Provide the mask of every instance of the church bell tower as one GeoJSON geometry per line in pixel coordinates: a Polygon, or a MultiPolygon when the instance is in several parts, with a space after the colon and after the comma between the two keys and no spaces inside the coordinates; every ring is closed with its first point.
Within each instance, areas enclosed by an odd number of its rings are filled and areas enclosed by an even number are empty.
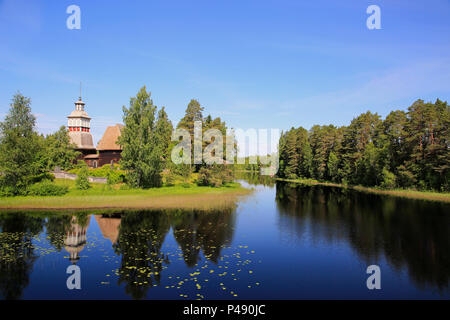
{"type": "Polygon", "coordinates": [[[68,125],[69,135],[71,142],[77,146],[77,150],[85,154],[95,153],[96,149],[93,144],[93,140],[92,136],[90,132],[90,118],[87,113],[84,109],[85,104],[82,100],[81,95],[81,88],[79,100],[75,102],[75,108],[72,112],[68,117],[68,125]]]}

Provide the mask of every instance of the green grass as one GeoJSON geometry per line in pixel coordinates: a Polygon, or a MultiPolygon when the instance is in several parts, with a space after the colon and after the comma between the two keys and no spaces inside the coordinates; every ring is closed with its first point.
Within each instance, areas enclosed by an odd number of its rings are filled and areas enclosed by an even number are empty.
{"type": "Polygon", "coordinates": [[[382,189],[378,188],[370,187],[347,185],[329,182],[323,182],[312,179],[285,179],[277,178],[278,181],[290,182],[313,186],[314,185],[319,185],[330,186],[335,187],[346,188],[362,192],[378,194],[400,197],[416,199],[435,201],[446,202],[450,202],[450,193],[427,191],[423,191],[404,189],[382,189]]]}
{"type": "Polygon", "coordinates": [[[247,194],[251,191],[243,187],[237,183],[232,183],[222,187],[216,188],[203,186],[191,185],[185,187],[178,185],[167,187],[144,189],[119,189],[118,185],[111,188],[104,184],[91,183],[92,187],[87,190],[76,190],[74,180],[62,179],[55,179],[55,183],[61,185],[65,185],[69,187],[69,192],[62,196],[37,197],[31,196],[5,197],[0,199],[0,208],[7,209],[67,209],[112,208],[190,208],[207,209],[229,205],[234,203],[238,196],[247,194]]]}

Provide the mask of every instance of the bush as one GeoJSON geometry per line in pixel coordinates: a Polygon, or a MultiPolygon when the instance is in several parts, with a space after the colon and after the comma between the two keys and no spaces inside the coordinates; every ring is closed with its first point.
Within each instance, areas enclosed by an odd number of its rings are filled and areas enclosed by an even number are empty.
{"type": "Polygon", "coordinates": [[[163,184],[166,186],[173,186],[175,183],[176,176],[175,175],[170,169],[164,169],[161,175],[162,176],[163,184]]]}
{"type": "Polygon", "coordinates": [[[119,189],[122,190],[130,190],[130,189],[129,185],[125,184],[121,184],[119,189]]]}
{"type": "Polygon", "coordinates": [[[18,195],[17,191],[14,187],[10,186],[2,186],[0,189],[0,197],[10,197],[18,195]]]}
{"type": "MultiPolygon", "coordinates": [[[[94,168],[88,168],[88,175],[94,177],[105,177],[109,179],[111,183],[111,184],[115,184],[125,182],[125,175],[126,177],[125,171],[118,169],[118,165],[115,164],[112,168],[110,164],[106,164],[102,166],[103,167],[92,169],[94,168]]],[[[68,173],[73,173],[78,175],[78,174],[82,168],[86,165],[80,164],[79,163],[78,168],[74,169],[68,171],[68,173]]]]}
{"type": "Polygon", "coordinates": [[[107,173],[106,177],[107,177],[108,184],[116,184],[121,183],[125,181],[125,173],[121,171],[117,170],[112,170],[110,169],[107,173]]]}
{"type": "Polygon", "coordinates": [[[413,173],[407,169],[403,165],[398,167],[398,183],[401,187],[405,188],[409,188],[413,186],[416,182],[416,181],[415,177],[413,173]]]}
{"type": "Polygon", "coordinates": [[[44,181],[37,183],[34,184],[29,187],[27,193],[28,195],[37,196],[61,196],[67,193],[68,191],[68,187],[66,186],[57,185],[52,182],[48,180],[44,180],[44,181]]]}
{"type": "Polygon", "coordinates": [[[391,189],[395,188],[396,184],[396,176],[386,168],[385,167],[382,171],[382,181],[380,186],[383,188],[390,189],[391,189]]]}
{"type": "Polygon", "coordinates": [[[36,183],[47,180],[52,181],[54,181],[55,178],[54,175],[48,172],[44,172],[37,175],[32,178],[32,183],[36,183]]]}
{"type": "Polygon", "coordinates": [[[208,186],[219,187],[225,184],[233,181],[233,175],[232,170],[228,169],[227,167],[223,166],[215,165],[217,166],[212,166],[208,168],[204,167],[200,169],[198,175],[197,184],[201,186],[208,186]]]}
{"type": "Polygon", "coordinates": [[[89,172],[87,166],[85,166],[80,169],[79,169],[76,181],[75,182],[76,188],[80,190],[86,190],[90,188],[91,186],[88,180],[88,176],[89,172]]]}

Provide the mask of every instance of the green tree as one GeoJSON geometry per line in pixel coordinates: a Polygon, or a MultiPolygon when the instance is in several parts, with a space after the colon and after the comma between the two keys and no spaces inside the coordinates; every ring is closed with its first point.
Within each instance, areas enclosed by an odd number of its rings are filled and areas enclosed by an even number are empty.
{"type": "MultiPolygon", "coordinates": [[[[185,129],[189,132],[191,140],[191,162],[189,166],[189,172],[200,170],[201,164],[195,164],[200,159],[194,159],[194,154],[195,156],[194,150],[195,140],[199,138],[194,136],[195,122],[201,120],[203,128],[203,113],[204,109],[196,99],[192,99],[189,103],[185,111],[185,115],[179,122],[176,127],[180,129],[185,129]]],[[[203,141],[199,140],[201,141],[196,142],[203,146],[203,141]]],[[[186,170],[185,166],[180,166],[185,170],[186,170]]],[[[210,116],[208,121],[212,121],[210,116]]]]}
{"type": "Polygon", "coordinates": [[[43,158],[45,168],[48,170],[53,170],[55,166],[59,166],[61,169],[66,170],[72,169],[76,160],[80,153],[75,150],[75,145],[71,144],[68,132],[65,126],[61,126],[59,130],[52,134],[48,135],[45,139],[42,158],[43,158]]]}
{"type": "Polygon", "coordinates": [[[328,165],[327,163],[328,171],[328,175],[333,182],[338,182],[339,180],[339,160],[336,154],[332,151],[333,152],[330,152],[328,159],[328,165]]]}
{"type": "Polygon", "coordinates": [[[134,98],[130,98],[130,108],[123,107],[124,114],[123,119],[125,125],[118,143],[122,146],[122,158],[120,162],[122,169],[127,170],[127,182],[133,187],[140,187],[144,188],[157,187],[161,186],[162,182],[161,174],[164,167],[164,156],[166,149],[167,141],[164,140],[168,124],[166,120],[165,111],[160,113],[161,117],[158,125],[155,118],[157,108],[153,103],[151,97],[151,93],[146,91],[146,87],[144,85],[134,98]]]}
{"type": "Polygon", "coordinates": [[[372,149],[365,153],[366,146],[370,143],[374,144],[376,138],[381,126],[382,122],[378,114],[374,114],[369,111],[353,119],[350,125],[345,130],[342,143],[342,164],[341,164],[343,179],[352,184],[360,184],[364,182],[360,180],[364,178],[364,172],[357,170],[366,170],[368,164],[373,163],[374,159],[373,158],[374,152],[372,149]]]}
{"type": "Polygon", "coordinates": [[[203,116],[202,111],[203,113],[204,109],[197,100],[193,99],[189,102],[189,103],[185,111],[185,113],[184,117],[180,120],[177,126],[177,128],[182,128],[187,129],[190,133],[191,137],[191,141],[194,141],[194,127],[195,121],[203,121],[203,116]]]}
{"type": "Polygon", "coordinates": [[[290,179],[294,179],[298,178],[298,170],[300,163],[300,156],[298,152],[297,141],[297,134],[296,129],[293,128],[286,133],[285,155],[286,153],[285,160],[285,166],[284,171],[285,177],[290,179]]]}
{"type": "Polygon", "coordinates": [[[399,110],[390,113],[383,122],[383,132],[387,139],[388,157],[388,164],[390,171],[394,172],[398,172],[398,167],[402,165],[406,159],[407,155],[405,140],[407,136],[406,127],[408,121],[406,112],[399,110]]]}
{"type": "Polygon", "coordinates": [[[326,180],[330,178],[328,175],[327,162],[328,161],[330,152],[338,150],[340,146],[341,140],[341,131],[333,125],[323,126],[316,125],[311,128],[310,133],[309,141],[311,146],[312,152],[312,171],[316,179],[322,180],[326,180]]]}
{"type": "Polygon", "coordinates": [[[34,130],[35,126],[35,118],[31,111],[31,100],[18,92],[13,98],[9,111],[3,122],[0,123],[0,185],[1,189],[6,189],[13,194],[19,194],[24,192],[29,185],[36,181],[36,177],[42,173],[42,169],[39,164],[38,160],[38,156],[42,147],[39,136],[34,130]]]}
{"type": "Polygon", "coordinates": [[[173,125],[169,119],[164,107],[163,107],[158,111],[158,116],[155,127],[155,139],[157,139],[157,145],[160,150],[159,151],[164,162],[166,168],[167,163],[170,159],[169,147],[171,142],[171,138],[173,129],[173,125]]]}

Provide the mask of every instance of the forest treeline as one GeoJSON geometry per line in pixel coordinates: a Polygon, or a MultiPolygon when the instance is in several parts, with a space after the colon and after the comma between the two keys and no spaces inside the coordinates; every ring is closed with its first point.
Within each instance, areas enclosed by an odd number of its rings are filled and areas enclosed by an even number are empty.
{"type": "Polygon", "coordinates": [[[333,125],[315,125],[309,131],[302,127],[291,129],[281,134],[279,142],[279,168],[278,177],[289,179],[311,179],[346,184],[386,188],[411,188],[425,190],[450,191],[450,134],[449,130],[450,118],[450,108],[447,103],[437,99],[435,103],[417,100],[405,111],[400,110],[392,111],[384,120],[376,113],[366,112],[353,119],[348,126],[337,127],[333,125]]]}

